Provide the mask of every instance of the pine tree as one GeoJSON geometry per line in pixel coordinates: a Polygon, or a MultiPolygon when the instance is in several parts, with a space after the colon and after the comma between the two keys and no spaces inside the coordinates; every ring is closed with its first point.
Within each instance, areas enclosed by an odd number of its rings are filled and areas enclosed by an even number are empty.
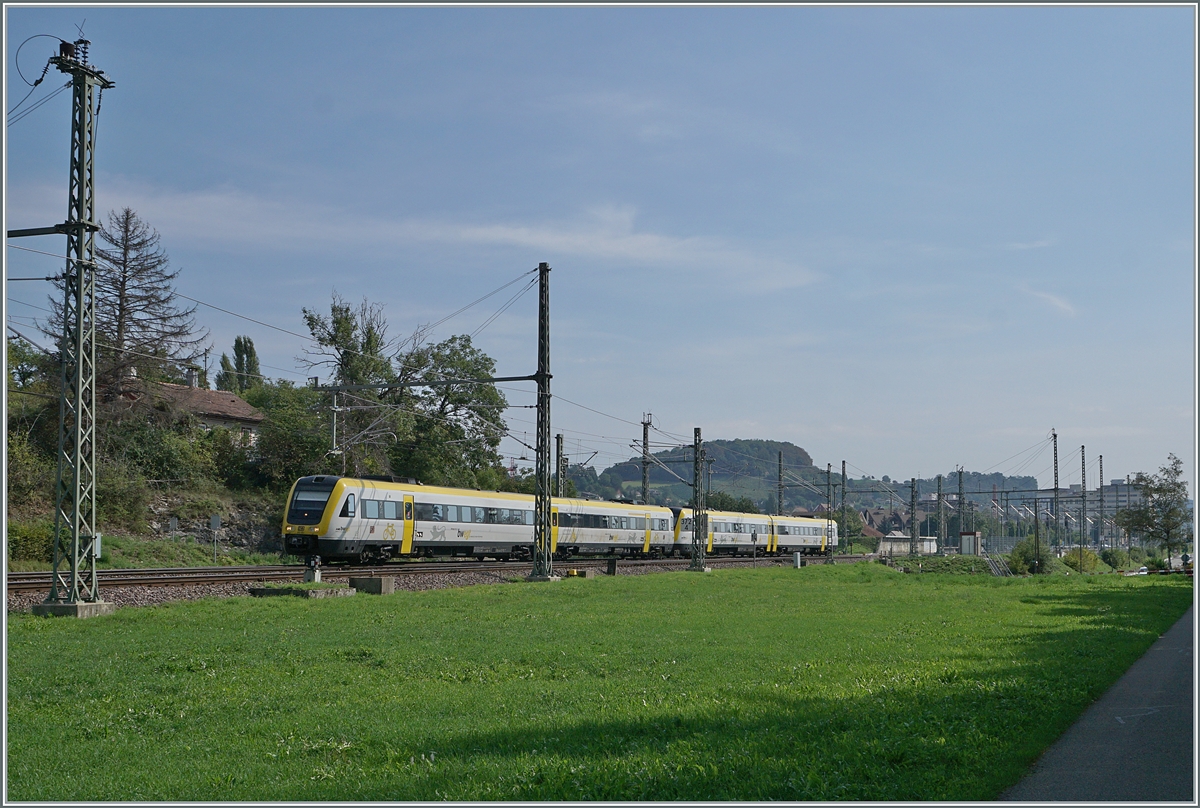
{"type": "MultiPolygon", "coordinates": [[[[111,399],[132,388],[136,377],[177,380],[181,377],[180,366],[190,364],[203,354],[208,332],[197,325],[194,318],[195,306],[181,308],[173,285],[180,272],[170,270],[169,257],[160,245],[160,234],[137,216],[136,212],[127,207],[119,211],[110,211],[107,223],[100,226],[99,234],[102,245],[96,248],[95,294],[96,361],[98,389],[105,398],[111,399]]],[[[57,282],[60,294],[50,298],[51,315],[42,330],[53,339],[61,339],[63,279],[57,282]]]]}

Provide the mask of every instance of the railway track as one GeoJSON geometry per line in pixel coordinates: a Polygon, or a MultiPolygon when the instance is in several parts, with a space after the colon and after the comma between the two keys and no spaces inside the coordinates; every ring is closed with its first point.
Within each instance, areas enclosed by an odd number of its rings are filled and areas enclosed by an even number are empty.
{"type": "MultiPolygon", "coordinates": [[[[305,566],[298,564],[283,565],[126,569],[101,569],[96,572],[101,587],[141,586],[160,586],[300,580],[304,578],[305,566]]],[[[515,575],[527,574],[531,567],[530,562],[504,562],[463,560],[399,562],[372,566],[322,566],[323,578],[366,577],[433,574],[461,572],[509,572],[515,575]]],[[[46,591],[50,586],[51,573],[47,571],[6,573],[8,591],[46,591]]],[[[685,567],[691,562],[686,558],[662,559],[618,559],[618,567],[685,567]]],[[[709,557],[709,563],[776,565],[790,564],[790,558],[709,557]]],[[[606,568],[610,559],[580,557],[564,561],[555,561],[555,569],[563,571],[573,568],[606,568]]],[[[863,556],[834,556],[835,563],[860,560],[863,556]]]]}

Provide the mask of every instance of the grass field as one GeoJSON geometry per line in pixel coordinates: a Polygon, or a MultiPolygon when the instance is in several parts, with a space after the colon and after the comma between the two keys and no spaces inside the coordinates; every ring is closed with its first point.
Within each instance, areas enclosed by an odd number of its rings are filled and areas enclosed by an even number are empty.
{"type": "Polygon", "coordinates": [[[1174,576],[1001,579],[979,576],[904,575],[874,564],[573,579],[326,600],[237,598],[133,609],[86,621],[8,615],[8,800],[763,800],[987,800],[1018,779],[1032,759],[1120,675],[1191,604],[1191,579],[1174,576]]]}

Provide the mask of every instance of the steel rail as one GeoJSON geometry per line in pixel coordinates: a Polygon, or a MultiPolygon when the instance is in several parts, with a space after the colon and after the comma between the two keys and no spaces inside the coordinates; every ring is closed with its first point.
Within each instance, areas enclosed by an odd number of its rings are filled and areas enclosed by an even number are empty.
{"type": "MultiPolygon", "coordinates": [[[[212,567],[121,569],[100,569],[96,572],[102,586],[161,586],[289,580],[303,580],[305,566],[298,564],[212,567]]],[[[405,561],[369,566],[326,566],[322,568],[323,577],[332,578],[510,571],[518,574],[531,566],[531,562],[484,562],[463,560],[459,561],[405,561]]],[[[50,585],[51,571],[28,572],[8,572],[5,577],[8,591],[32,591],[45,589],[50,585]]],[[[686,557],[655,559],[617,558],[621,567],[669,567],[686,565],[690,560],[686,557]]],[[[742,556],[710,557],[710,563],[747,564],[756,562],[779,564],[788,563],[787,557],[771,556],[752,558],[742,556]]],[[[558,562],[563,568],[605,566],[611,558],[580,556],[558,562]]],[[[860,560],[863,556],[834,556],[833,560],[842,562],[860,560]]],[[[820,561],[822,556],[812,556],[813,561],[820,561]]]]}

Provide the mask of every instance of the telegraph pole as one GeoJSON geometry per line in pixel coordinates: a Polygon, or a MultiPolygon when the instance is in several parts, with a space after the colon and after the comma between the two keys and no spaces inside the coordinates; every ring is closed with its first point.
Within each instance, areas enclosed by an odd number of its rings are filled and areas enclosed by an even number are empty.
{"type": "Polygon", "coordinates": [[[783,495],[784,491],[783,472],[783,452],[779,450],[778,457],[777,497],[777,506],[776,515],[779,516],[783,515],[783,495]]]}
{"type": "Polygon", "coordinates": [[[565,482],[565,478],[566,458],[563,451],[564,443],[564,437],[562,433],[557,433],[556,438],[556,496],[560,497],[564,497],[566,493],[565,482]]]}
{"type": "Polygon", "coordinates": [[[36,614],[86,617],[109,612],[115,607],[100,597],[96,569],[100,537],[95,531],[96,494],[95,477],[95,233],[100,229],[95,217],[94,159],[99,96],[115,84],[87,60],[90,41],[81,38],[73,43],[60,42],[59,55],[48,60],[61,72],[71,76],[73,89],[68,212],[65,223],[48,227],[8,231],[8,238],[60,234],[67,237],[67,261],[64,273],[63,329],[59,344],[62,360],[53,562],[50,590],[44,602],[33,607],[36,614]]]}
{"type": "Polygon", "coordinates": [[[1053,452],[1054,476],[1053,510],[1055,541],[1055,547],[1058,548],[1059,544],[1059,517],[1060,513],[1059,492],[1058,447],[1056,431],[1052,427],[1053,452]]]}
{"type": "MultiPolygon", "coordinates": [[[[960,534],[959,546],[961,552],[961,533],[966,531],[966,504],[964,490],[964,486],[963,471],[962,467],[957,467],[958,471],[958,503],[960,534]]],[[[976,547],[977,553],[979,548],[976,547]]]]}
{"type": "Polygon", "coordinates": [[[846,467],[846,461],[843,460],[841,470],[841,485],[840,514],[839,531],[845,530],[848,535],[848,532],[846,519],[846,488],[847,484],[846,467]]]}
{"type": "Polygon", "coordinates": [[[643,419],[642,424],[643,428],[642,453],[642,501],[644,505],[649,505],[649,472],[650,456],[648,447],[649,433],[650,426],[652,425],[652,414],[646,414],[643,419]]]}
{"type": "Polygon", "coordinates": [[[705,571],[705,555],[708,532],[706,500],[704,481],[704,465],[705,459],[700,427],[695,427],[693,450],[694,457],[693,504],[693,527],[691,547],[691,562],[688,570],[697,571],[705,571]]]}
{"type": "Polygon", "coordinates": [[[918,542],[919,528],[917,520],[917,481],[914,476],[910,481],[911,492],[910,493],[910,556],[914,556],[918,555],[918,542]]]}
{"type": "Polygon", "coordinates": [[[1103,547],[1104,537],[1104,523],[1105,511],[1104,509],[1103,456],[1099,454],[1099,470],[1098,468],[1099,480],[1098,488],[1099,496],[1099,516],[1098,541],[1099,546],[1103,547]]]}
{"type": "Polygon", "coordinates": [[[940,473],[937,477],[938,522],[938,543],[943,553],[946,545],[945,512],[943,493],[943,477],[940,473]]]}
{"type": "Polygon", "coordinates": [[[1081,445],[1081,498],[1080,521],[1080,551],[1079,555],[1080,565],[1079,571],[1081,575],[1084,571],[1083,556],[1084,543],[1087,536],[1086,503],[1087,505],[1086,488],[1086,470],[1085,447],[1081,445]]]}
{"type": "Polygon", "coordinates": [[[552,580],[550,453],[550,362],[549,265],[543,262],[538,265],[539,279],[538,365],[535,376],[537,384],[537,432],[536,437],[534,541],[535,548],[531,580],[552,580]]]}
{"type": "Polygon", "coordinates": [[[1040,572],[1040,541],[1038,528],[1039,516],[1039,502],[1035,494],[1034,503],[1034,526],[1035,552],[1034,571],[1036,575],[1040,572]]]}
{"type": "Polygon", "coordinates": [[[832,487],[831,464],[827,463],[827,500],[826,519],[827,555],[832,555],[832,545],[831,541],[833,530],[832,531],[833,517],[832,504],[833,500],[832,487]]]}

